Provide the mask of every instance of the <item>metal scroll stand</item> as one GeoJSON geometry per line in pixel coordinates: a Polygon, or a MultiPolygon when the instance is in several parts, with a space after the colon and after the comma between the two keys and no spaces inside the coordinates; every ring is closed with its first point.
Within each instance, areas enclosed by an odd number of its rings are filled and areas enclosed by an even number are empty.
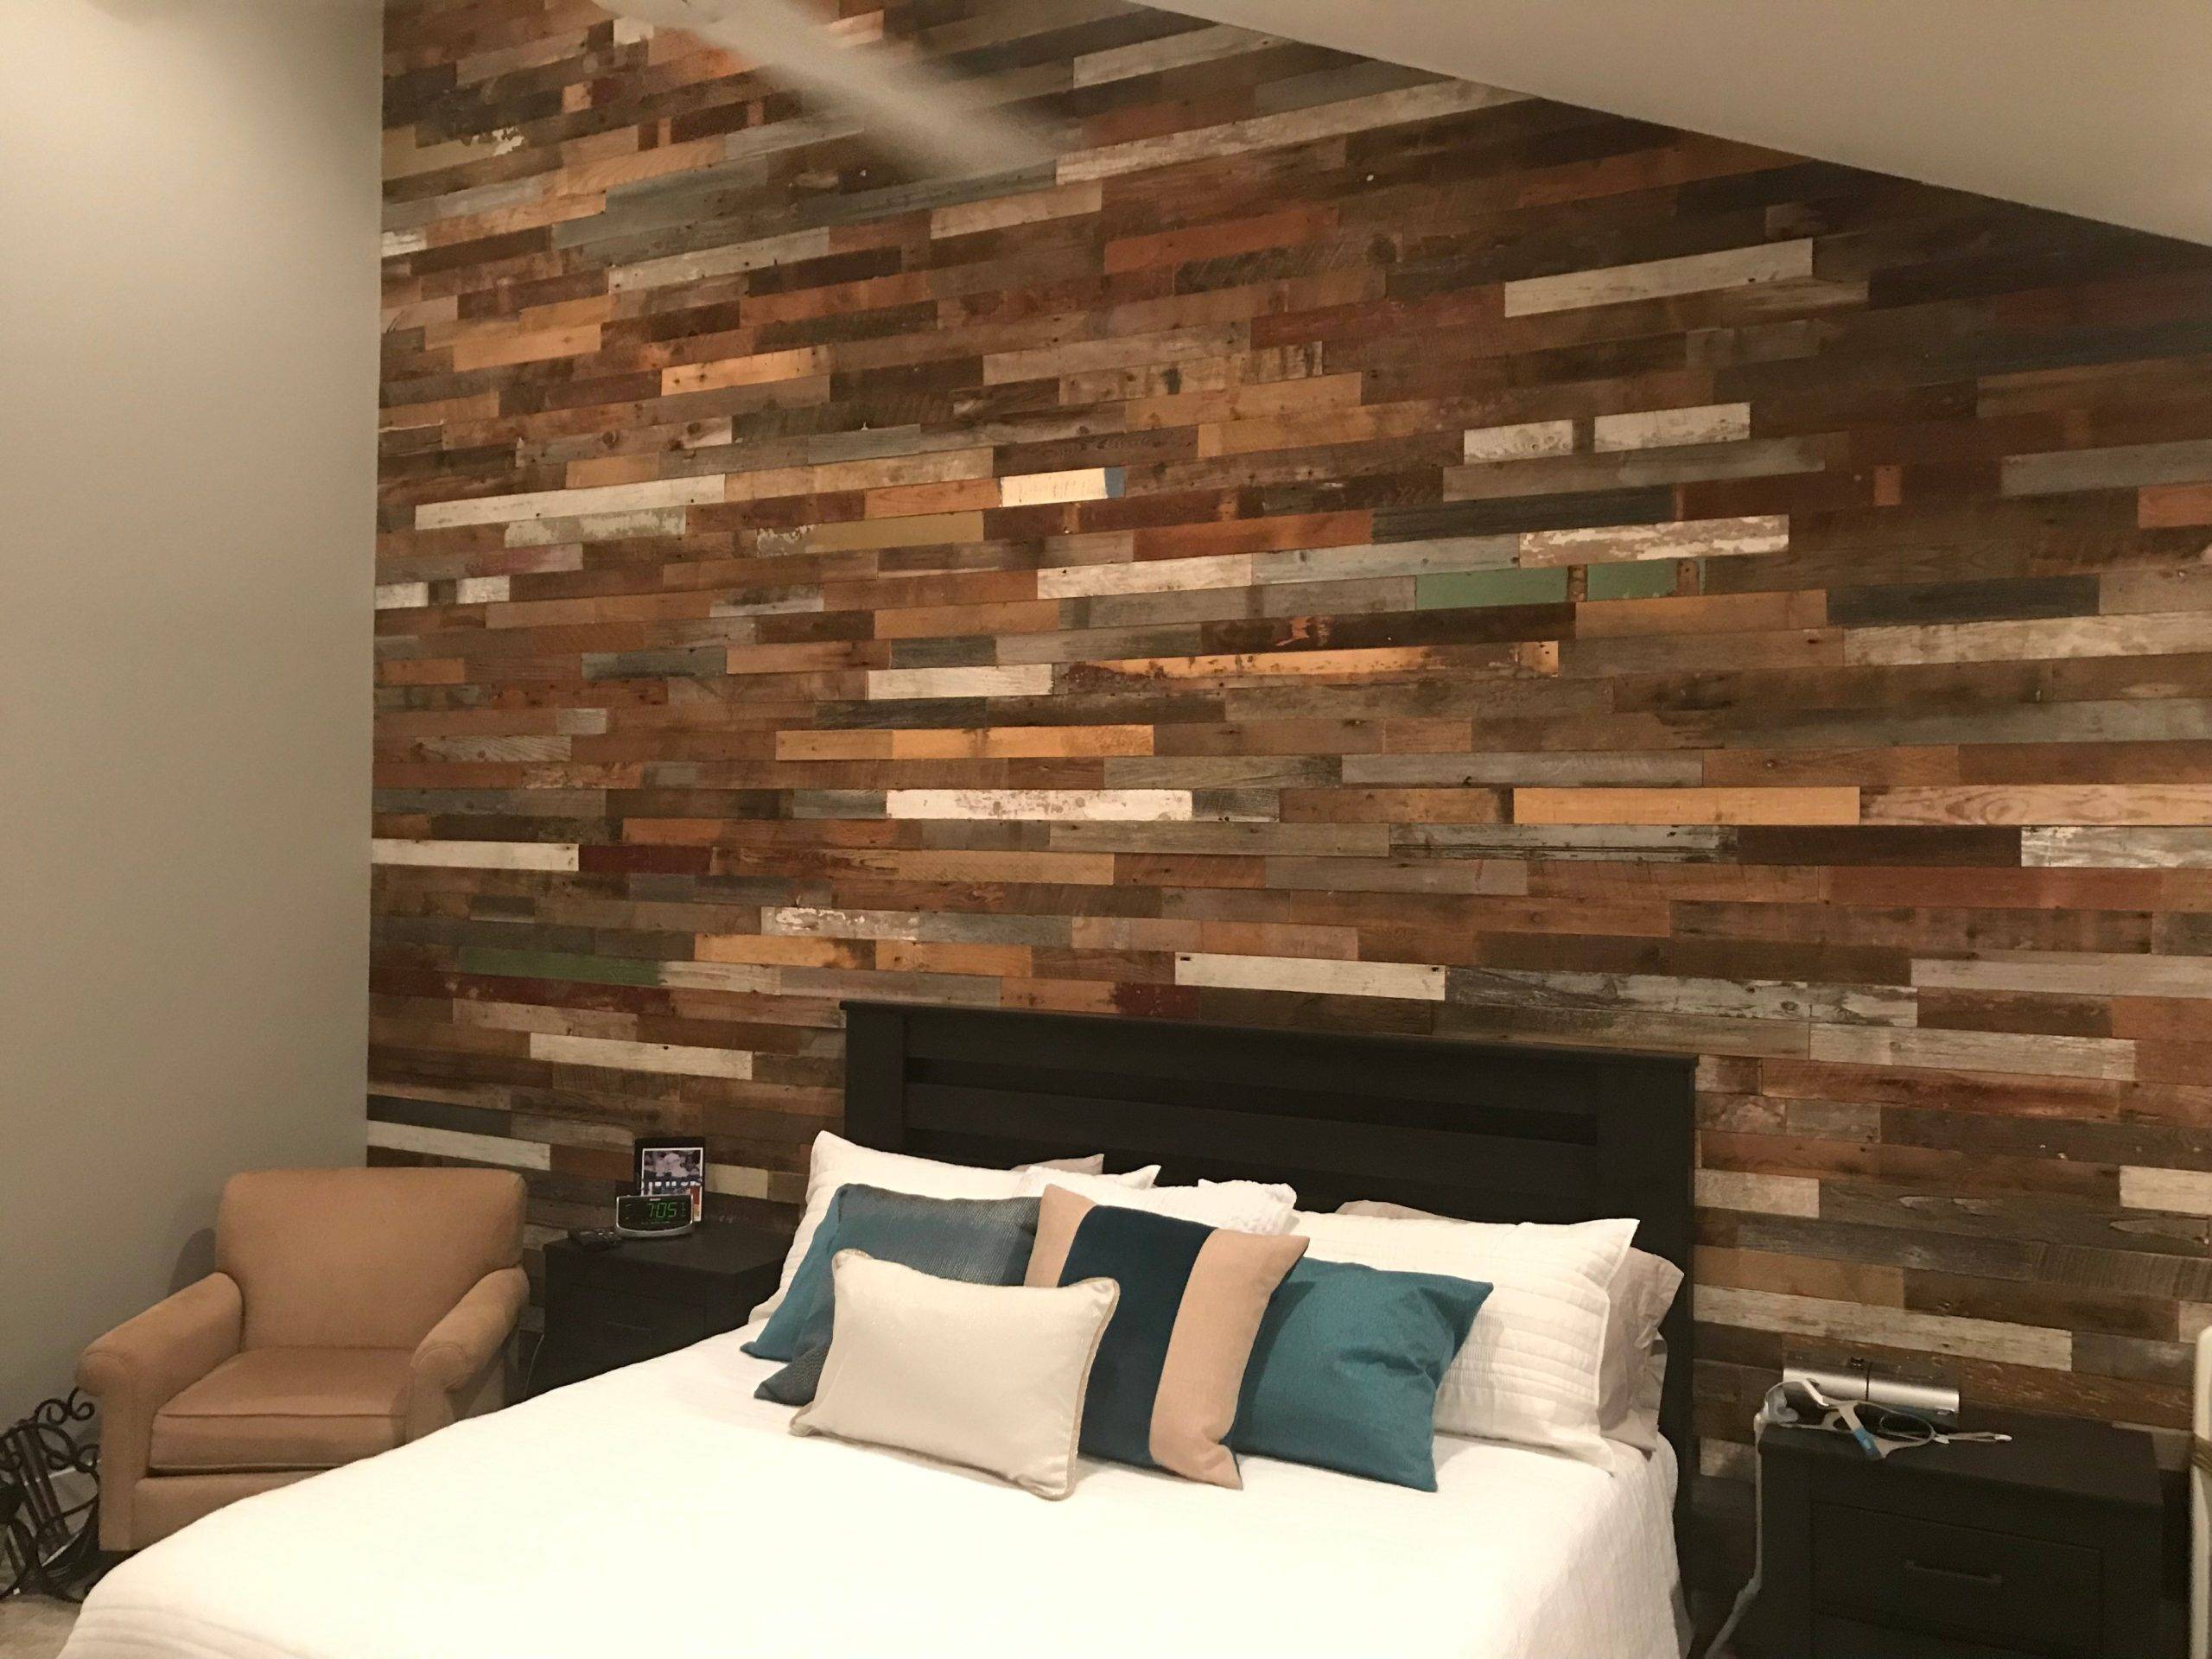
{"type": "Polygon", "coordinates": [[[66,1396],[45,1400],[28,1416],[0,1433],[0,1599],[34,1591],[69,1601],[80,1600],[102,1560],[98,1548],[98,1446],[78,1428],[94,1416],[93,1402],[74,1389],[66,1396]],[[92,1484],[89,1495],[71,1499],[55,1490],[55,1476],[80,1475],[92,1484]]]}

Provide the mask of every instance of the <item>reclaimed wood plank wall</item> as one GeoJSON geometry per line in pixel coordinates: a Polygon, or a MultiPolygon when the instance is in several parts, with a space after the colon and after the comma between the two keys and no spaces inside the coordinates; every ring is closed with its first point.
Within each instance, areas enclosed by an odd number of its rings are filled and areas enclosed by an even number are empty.
{"type": "Polygon", "coordinates": [[[398,0],[390,8],[372,1156],[491,1161],[528,1173],[541,1229],[603,1216],[634,1131],[702,1131],[724,1210],[791,1203],[811,1134],[839,1117],[839,998],[855,995],[1679,1049],[1702,1055],[1700,1417],[1707,1473],[1742,1472],[1751,1408],[1779,1363],[1866,1352],[1985,1400],[2153,1426],[2179,1446],[2188,1343],[2212,1301],[2212,254],[2112,228],[1427,76],[1103,0],[846,0],[852,41],[899,36],[1065,131],[1058,164],[988,181],[913,185],[860,133],[688,38],[612,22],[584,0],[398,0]]]}

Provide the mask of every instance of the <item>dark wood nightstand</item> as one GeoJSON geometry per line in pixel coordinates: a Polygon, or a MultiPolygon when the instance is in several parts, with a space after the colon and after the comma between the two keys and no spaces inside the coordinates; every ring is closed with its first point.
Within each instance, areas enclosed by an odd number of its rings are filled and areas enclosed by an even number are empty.
{"type": "Polygon", "coordinates": [[[1966,1427],[2014,1433],[2012,1444],[1916,1447],[1873,1463],[1847,1436],[1806,1429],[1769,1429],[1761,1444],[1763,1587],[1743,1637],[1745,1652],[1777,1659],[2152,1659],[2158,1630],[2162,1513],[2158,1478],[2150,1440],[2139,1433],[2078,1421],[1976,1412],[1966,1427]]]}
{"type": "Polygon", "coordinates": [[[689,1234],[671,1239],[626,1239],[611,1249],[590,1252],[565,1237],[550,1243],[544,1249],[544,1335],[531,1375],[531,1392],[537,1393],[668,1352],[743,1325],[753,1306],[774,1291],[791,1237],[788,1232],[709,1221],[689,1234]]]}

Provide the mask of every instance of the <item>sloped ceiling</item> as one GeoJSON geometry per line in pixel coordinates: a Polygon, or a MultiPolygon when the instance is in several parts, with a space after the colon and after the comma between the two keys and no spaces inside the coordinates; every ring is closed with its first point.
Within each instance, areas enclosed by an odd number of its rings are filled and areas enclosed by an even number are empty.
{"type": "Polygon", "coordinates": [[[1571,103],[2212,244],[2212,6],[2204,0],[1176,0],[1184,12],[1571,103]]]}

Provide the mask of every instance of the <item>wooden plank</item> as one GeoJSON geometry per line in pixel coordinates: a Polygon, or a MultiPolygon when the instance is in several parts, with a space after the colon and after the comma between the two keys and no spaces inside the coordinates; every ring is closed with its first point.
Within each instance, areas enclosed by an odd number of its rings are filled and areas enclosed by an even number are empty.
{"type": "Polygon", "coordinates": [[[1515,789],[1512,797],[1513,822],[1523,824],[1853,824],[1860,821],[1860,791],[1849,787],[1752,788],[1614,789],[1515,789]]]}
{"type": "Polygon", "coordinates": [[[372,1121],[366,1126],[366,1143],[370,1147],[404,1152],[464,1162],[530,1170],[546,1170],[551,1167],[551,1147],[547,1144],[524,1139],[488,1135],[416,1125],[372,1121]]]}
{"type": "Polygon", "coordinates": [[[1264,116],[1066,154],[1058,160],[1060,182],[1116,177],[1201,159],[1222,158],[1300,144],[1401,124],[1475,112],[1516,102],[1522,95],[1468,82],[1442,81],[1280,114],[1264,116]]]}
{"type": "Polygon", "coordinates": [[[1864,821],[1869,823],[2006,823],[2046,825],[2212,825],[2212,785],[2082,785],[2010,786],[1896,787],[1867,790],[1864,794],[1864,821]]]}
{"type": "Polygon", "coordinates": [[[1694,1292],[1698,1319],[1793,1335],[1831,1338],[1859,1344],[1867,1343],[1938,1355],[1961,1356],[2059,1370],[2069,1370],[2074,1358],[2071,1332],[1989,1320],[1878,1308],[1862,1302],[1848,1303],[1703,1284],[1694,1292]]]}
{"type": "Polygon", "coordinates": [[[1041,696],[1053,690],[1053,671],[1047,665],[1032,665],[1004,668],[990,667],[870,671],[867,677],[868,696],[874,700],[1041,696]]]}
{"type": "Polygon", "coordinates": [[[1904,1066],[2125,1080],[2135,1076],[2136,1044],[2125,1040],[2002,1033],[1829,1027],[1815,1030],[1809,1052],[1813,1059],[1848,1064],[1904,1066]]]}
{"type": "Polygon", "coordinates": [[[1515,317],[1804,278],[1812,276],[1814,244],[1810,238],[1791,240],[1510,282],[1503,286],[1504,315],[1515,317]]]}

